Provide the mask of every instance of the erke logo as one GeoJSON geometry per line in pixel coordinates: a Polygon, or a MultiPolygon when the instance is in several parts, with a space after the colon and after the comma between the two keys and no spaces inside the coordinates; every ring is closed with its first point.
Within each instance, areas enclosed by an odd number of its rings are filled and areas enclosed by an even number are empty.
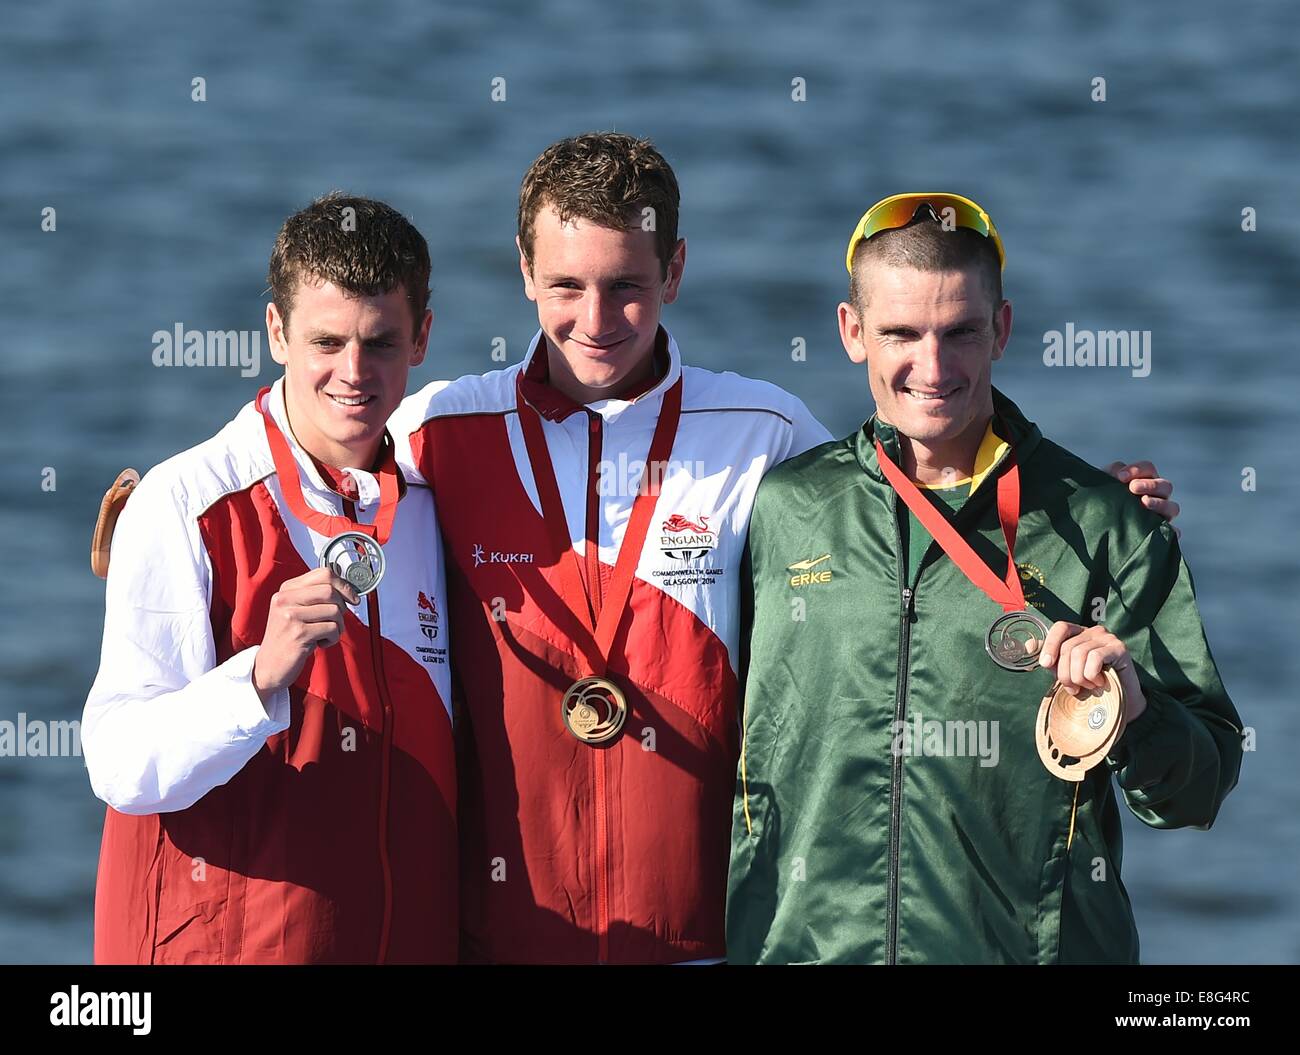
{"type": "Polygon", "coordinates": [[[828,553],[818,558],[801,560],[787,567],[788,571],[796,573],[789,578],[789,585],[795,588],[811,585],[829,583],[832,578],[832,572],[829,566],[817,567],[832,558],[828,553]]]}

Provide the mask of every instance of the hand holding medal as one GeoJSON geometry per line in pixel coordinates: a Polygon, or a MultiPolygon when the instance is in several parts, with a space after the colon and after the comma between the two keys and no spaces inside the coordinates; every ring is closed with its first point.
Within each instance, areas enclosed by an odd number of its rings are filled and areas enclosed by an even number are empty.
{"type": "Polygon", "coordinates": [[[1004,609],[986,633],[985,649],[996,664],[1008,670],[1026,672],[1042,667],[1057,670],[1057,679],[1040,704],[1035,730],[1036,746],[1042,761],[1051,774],[1077,783],[1111,751],[1129,721],[1140,715],[1147,705],[1125,645],[1102,626],[1087,628],[1059,620],[1049,628],[1045,618],[1026,606],[1013,554],[1019,519],[1019,469],[1012,451],[1008,468],[997,480],[997,508],[1007,550],[1006,578],[1000,580],[888,456],[879,440],[875,441],[879,467],[895,491],[949,557],[971,581],[1004,609]]]}
{"type": "Polygon", "coordinates": [[[386,560],[382,546],[390,536],[400,493],[393,450],[386,434],[381,465],[376,472],[380,493],[379,508],[373,524],[362,524],[346,516],[331,515],[309,507],[303,495],[297,464],[287,441],[264,404],[271,389],[265,388],[258,394],[257,405],[263,416],[267,438],[284,498],[289,508],[300,521],[329,540],[322,551],[319,567],[329,570],[363,597],[377,588],[386,568],[386,560]]]}
{"type": "Polygon", "coordinates": [[[377,588],[386,568],[386,561],[383,549],[375,539],[365,533],[349,530],[334,536],[327,544],[322,552],[320,567],[329,569],[355,589],[359,595],[368,594],[377,588]]]}
{"type": "Polygon", "coordinates": [[[380,495],[379,507],[373,524],[361,524],[346,516],[331,515],[309,507],[303,494],[298,465],[287,440],[268,410],[270,387],[261,389],[254,403],[263,416],[266,436],[282,494],[290,512],[313,531],[327,538],[318,568],[283,583],[271,600],[266,631],[253,667],[252,684],[265,704],[275,692],[295,682],[313,651],[337,643],[345,630],[345,606],[361,604],[361,598],[377,588],[386,564],[382,546],[390,536],[400,493],[394,454],[385,434],[382,463],[377,471],[380,495]]]}
{"type": "Polygon", "coordinates": [[[265,632],[259,645],[251,675],[253,686],[265,705],[277,691],[290,686],[298,677],[310,656],[318,649],[335,645],[344,633],[346,605],[359,603],[360,598],[355,589],[328,570],[318,568],[282,583],[270,601],[265,632]]]}
{"type": "Polygon", "coordinates": [[[1049,772],[1068,781],[1082,781],[1085,774],[1109,754],[1129,724],[1147,708],[1147,698],[1141,689],[1127,646],[1103,626],[1080,626],[1070,622],[1054,622],[1041,648],[1040,659],[1045,669],[1056,670],[1057,679],[1040,705],[1034,733],[1039,755],[1049,772]]]}
{"type": "Polygon", "coordinates": [[[1143,712],[1147,704],[1125,644],[1102,626],[1084,627],[1059,620],[1050,628],[1038,656],[1044,669],[1054,669],[1058,678],[1041,702],[1035,726],[1035,739],[1041,760],[1051,773],[1065,780],[1077,782],[1109,754],[1129,723],[1143,712]]]}

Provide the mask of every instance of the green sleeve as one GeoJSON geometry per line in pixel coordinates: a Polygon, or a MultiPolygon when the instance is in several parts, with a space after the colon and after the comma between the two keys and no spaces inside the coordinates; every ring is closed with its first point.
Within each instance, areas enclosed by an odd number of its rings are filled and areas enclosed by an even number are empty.
{"type": "Polygon", "coordinates": [[[1114,574],[1103,623],[1128,646],[1149,706],[1126,730],[1107,760],[1134,815],[1155,828],[1210,828],[1225,797],[1237,783],[1242,756],[1241,721],[1224,688],[1212,656],[1196,604],[1194,584],[1172,528],[1163,523],[1150,533],[1114,574]]]}
{"type": "Polygon", "coordinates": [[[755,516],[751,523],[750,538],[743,555],[741,577],[740,687],[742,730],[741,753],[737,769],[726,912],[726,936],[728,963],[749,965],[758,962],[772,925],[776,905],[774,852],[776,841],[763,838],[765,813],[770,794],[761,765],[755,768],[755,759],[765,759],[771,738],[771,716],[767,702],[746,691],[754,623],[753,541],[755,516]]]}

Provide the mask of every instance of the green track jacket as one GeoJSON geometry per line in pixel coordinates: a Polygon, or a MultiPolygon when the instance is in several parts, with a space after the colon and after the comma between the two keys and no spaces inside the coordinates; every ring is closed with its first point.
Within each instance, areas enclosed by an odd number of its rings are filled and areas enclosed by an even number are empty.
{"type": "MultiPolygon", "coordinates": [[[[1196,607],[1193,582],[1171,527],[1132,498],[1125,486],[1050,441],[995,389],[997,431],[1013,444],[1021,473],[1021,517],[1015,552],[1027,601],[1048,619],[1105,625],[1128,645],[1149,704],[1106,759],[1077,786],[1048,773],[1036,753],[1033,721],[1053,674],[1003,671],[985,653],[985,632],[1001,610],[932,543],[912,583],[904,582],[895,494],[878,469],[873,436],[899,462],[896,430],[873,417],[859,432],[796,456],[767,475],[759,490],[749,532],[741,657],[747,680],[727,911],[728,959],[733,962],[1011,963],[1138,962],[1139,938],[1120,872],[1123,837],[1111,773],[1134,814],[1153,828],[1209,827],[1238,777],[1242,749],[1239,717],[1221,682],[1196,607]]],[[[952,522],[999,576],[1007,560],[996,511],[994,479],[1010,464],[1005,455],[952,522]]]]}

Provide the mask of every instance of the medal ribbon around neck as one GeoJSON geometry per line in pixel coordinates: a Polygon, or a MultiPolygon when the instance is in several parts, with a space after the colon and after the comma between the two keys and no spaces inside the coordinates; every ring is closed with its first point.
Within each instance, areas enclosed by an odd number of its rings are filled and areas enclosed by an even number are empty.
{"type": "Polygon", "coordinates": [[[1002,606],[1004,613],[1024,611],[1026,604],[1014,556],[1014,545],[1018,528],[1020,497],[1019,472],[1013,449],[1009,455],[1011,465],[999,478],[997,484],[997,504],[999,518],[1007,548],[1007,571],[1005,580],[1000,580],[936,507],[922,495],[919,489],[888,456],[877,437],[875,444],[881,470],[895,491],[958,568],[992,600],[1002,606]]]}
{"type": "Polygon", "coordinates": [[[385,435],[385,454],[377,474],[380,492],[379,508],[373,524],[361,524],[346,516],[327,514],[309,507],[303,495],[298,464],[286,439],[263,402],[271,390],[268,386],[259,392],[255,403],[264,420],[266,433],[274,464],[286,502],[292,514],[313,531],[329,539],[345,532],[355,532],[368,536],[381,546],[388,541],[392,528],[399,496],[396,463],[385,435]]]}
{"type": "Polygon", "coordinates": [[[517,405],[527,452],[542,507],[543,518],[553,548],[557,554],[561,600],[580,620],[590,640],[577,641],[587,660],[591,676],[604,677],[613,640],[627,606],[634,575],[647,536],[660,489],[663,465],[671,453],[679,422],[682,397],[682,382],[680,377],[664,394],[647,459],[608,590],[597,619],[593,620],[592,592],[584,588],[577,557],[569,536],[567,521],[539,414],[517,389],[517,405]]]}

